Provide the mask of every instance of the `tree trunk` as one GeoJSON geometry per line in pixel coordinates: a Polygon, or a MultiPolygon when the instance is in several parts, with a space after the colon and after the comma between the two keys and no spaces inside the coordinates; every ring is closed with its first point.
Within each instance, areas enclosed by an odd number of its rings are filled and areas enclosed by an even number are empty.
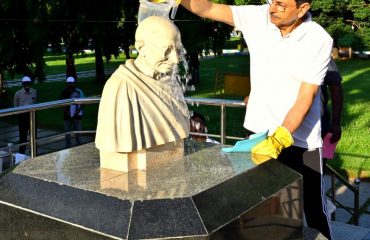
{"type": "Polygon", "coordinates": [[[191,53],[189,57],[189,70],[191,75],[191,79],[188,83],[188,85],[198,85],[200,81],[199,74],[199,65],[200,65],[198,57],[198,53],[194,52],[196,53],[191,53]]]}
{"type": "Polygon", "coordinates": [[[0,97],[2,95],[5,90],[5,82],[3,81],[5,81],[3,77],[3,74],[0,70],[0,97]]]}
{"type": "Polygon", "coordinates": [[[104,82],[105,80],[104,66],[102,50],[100,41],[99,39],[95,39],[95,56],[96,74],[96,78],[98,82],[104,82]]]}

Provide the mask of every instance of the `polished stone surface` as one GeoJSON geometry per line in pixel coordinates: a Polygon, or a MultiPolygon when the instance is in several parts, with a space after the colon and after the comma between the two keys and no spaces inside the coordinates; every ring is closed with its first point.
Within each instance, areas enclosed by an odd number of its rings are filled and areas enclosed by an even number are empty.
{"type": "Polygon", "coordinates": [[[3,178],[0,183],[1,191],[1,200],[16,206],[20,208],[29,209],[40,214],[53,217],[70,223],[79,225],[115,236],[124,237],[127,235],[127,231],[132,203],[127,200],[121,200],[94,192],[88,191],[84,191],[54,182],[50,182],[17,174],[9,174],[3,178]],[[112,223],[111,219],[116,219],[112,223]]]}
{"type": "MultiPolygon", "coordinates": [[[[250,160],[250,154],[223,154],[220,145],[203,144],[186,142],[186,156],[181,160],[177,160],[165,165],[159,165],[145,171],[135,170],[125,173],[99,168],[99,154],[92,143],[31,159],[23,162],[10,173],[0,179],[0,232],[4,232],[5,239],[25,239],[30,232],[39,239],[66,239],[65,234],[71,233],[84,236],[76,239],[170,239],[177,238],[193,240],[218,239],[231,239],[219,237],[226,231],[228,237],[233,223],[243,220],[243,226],[252,226],[237,236],[260,236],[267,225],[275,227],[276,239],[281,239],[288,234],[293,236],[302,235],[301,192],[301,176],[278,162],[273,160],[257,166],[250,160]],[[243,215],[253,212],[253,221],[243,215]],[[64,227],[67,232],[57,235],[64,227]],[[252,231],[257,223],[259,231],[252,231]],[[13,225],[19,222],[19,229],[13,225]],[[50,234],[45,233],[45,229],[49,229],[50,234]]],[[[245,237],[232,239],[250,239],[245,237]]]]}
{"type": "Polygon", "coordinates": [[[129,200],[139,200],[186,197],[194,195],[208,189],[233,177],[240,173],[255,167],[255,164],[249,160],[250,154],[245,153],[238,157],[222,153],[220,144],[213,146],[204,144],[199,147],[199,144],[191,144],[188,148],[188,152],[184,159],[174,161],[169,164],[163,165],[159,165],[145,171],[135,170],[125,173],[99,168],[99,153],[92,143],[65,150],[54,153],[41,156],[23,163],[15,169],[14,173],[20,174],[55,182],[74,187],[94,191],[129,200]]]}

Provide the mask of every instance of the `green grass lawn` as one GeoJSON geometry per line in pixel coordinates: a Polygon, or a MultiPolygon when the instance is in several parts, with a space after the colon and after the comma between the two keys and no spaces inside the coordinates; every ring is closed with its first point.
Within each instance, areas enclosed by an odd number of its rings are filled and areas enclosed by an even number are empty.
{"type": "Polygon", "coordinates": [[[363,60],[357,59],[355,60],[346,60],[338,62],[338,67],[343,77],[344,101],[344,109],[342,117],[343,134],[342,138],[337,147],[337,157],[332,161],[330,161],[330,165],[337,169],[345,169],[350,178],[359,177],[363,179],[370,178],[370,60],[363,60]]]}
{"type": "MultiPolygon", "coordinates": [[[[45,72],[46,70],[46,75],[65,73],[66,69],[65,60],[65,56],[47,56],[49,57],[45,57],[46,65],[45,72]]],[[[75,61],[76,71],[87,71],[95,69],[95,58],[93,53],[88,53],[90,54],[80,54],[75,56],[75,61]]],[[[107,69],[116,67],[118,62],[118,64],[122,63],[125,59],[125,57],[124,53],[122,53],[117,57],[119,58],[112,57],[109,63],[105,62],[105,68],[107,69]]]]}
{"type": "MultiPolygon", "coordinates": [[[[342,138],[338,145],[335,159],[329,162],[335,169],[346,175],[350,178],[359,177],[363,179],[370,178],[370,113],[369,109],[370,103],[370,60],[365,60],[355,59],[353,60],[343,60],[338,62],[338,66],[343,77],[343,87],[345,95],[345,101],[342,119],[343,133],[342,138]]],[[[187,93],[187,96],[207,98],[220,98],[220,96],[214,96],[215,78],[217,72],[249,73],[249,57],[245,56],[227,56],[218,58],[202,60],[200,67],[200,77],[201,81],[194,92],[187,93]]],[[[242,124],[244,119],[245,109],[241,108],[228,108],[226,121],[227,125],[227,135],[234,136],[244,136],[244,131],[242,124]]],[[[39,126],[50,129],[57,129],[61,130],[63,128],[62,113],[60,109],[40,111],[37,116],[39,126]]],[[[60,93],[65,86],[65,82],[50,83],[46,82],[43,84],[35,84],[35,88],[38,90],[39,102],[45,102],[59,99],[60,93]]],[[[220,109],[217,107],[199,106],[190,106],[191,110],[202,112],[206,116],[209,133],[219,134],[220,124],[220,109]]],[[[84,91],[86,96],[100,96],[104,84],[96,82],[94,78],[86,78],[84,79],[79,79],[78,86],[84,91]]],[[[47,66],[46,73],[49,74],[65,73],[65,58],[64,57],[53,57],[47,58],[47,66]]],[[[84,129],[95,129],[97,113],[97,105],[89,105],[85,107],[85,113],[83,123],[84,129]]],[[[76,71],[90,70],[95,68],[94,60],[93,56],[76,57],[76,71]]],[[[125,60],[122,57],[118,59],[113,59],[105,68],[115,68],[125,60]]],[[[229,96],[226,98],[242,100],[243,97],[229,96]]],[[[9,93],[12,94],[19,88],[11,88],[9,93]]]]}

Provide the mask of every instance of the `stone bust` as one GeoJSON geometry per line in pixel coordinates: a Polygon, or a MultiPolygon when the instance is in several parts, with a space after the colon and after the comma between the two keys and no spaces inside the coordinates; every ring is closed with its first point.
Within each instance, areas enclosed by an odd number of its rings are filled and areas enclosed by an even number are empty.
{"type": "Polygon", "coordinates": [[[181,87],[174,78],[174,72],[179,62],[179,53],[182,48],[180,32],[171,21],[163,17],[151,16],[140,23],[135,33],[135,46],[138,52],[138,56],[135,60],[129,59],[114,72],[104,87],[99,107],[98,120],[95,143],[97,148],[101,151],[119,153],[128,153],[145,149],[187,138],[189,131],[189,122],[188,109],[181,91],[181,87]]]}

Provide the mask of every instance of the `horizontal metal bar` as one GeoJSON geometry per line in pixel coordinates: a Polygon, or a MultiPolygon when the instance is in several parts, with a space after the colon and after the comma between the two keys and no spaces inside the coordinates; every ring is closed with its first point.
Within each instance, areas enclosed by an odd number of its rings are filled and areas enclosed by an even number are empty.
{"type": "MultiPolygon", "coordinates": [[[[86,98],[74,98],[54,101],[29,105],[18,107],[3,109],[0,110],[0,117],[15,115],[22,113],[29,112],[36,112],[42,110],[52,109],[56,108],[70,105],[75,104],[87,105],[88,104],[98,104],[100,101],[100,97],[90,97],[86,98]]],[[[185,97],[186,103],[192,105],[200,105],[217,106],[222,108],[227,107],[245,107],[244,101],[235,100],[219,99],[195,98],[185,97]]],[[[88,130],[86,131],[76,131],[65,133],[59,134],[52,136],[34,140],[34,144],[30,145],[37,145],[37,143],[46,142],[51,142],[52,140],[59,139],[63,138],[66,134],[75,134],[79,133],[84,134],[94,134],[96,130],[88,130]]],[[[223,136],[227,139],[238,140],[242,140],[243,138],[231,136],[223,136]]],[[[204,136],[215,137],[221,139],[222,137],[221,135],[213,134],[204,134],[204,136]]],[[[26,143],[19,144],[17,145],[29,145],[30,141],[26,143]]]]}
{"type": "Polygon", "coordinates": [[[58,100],[50,102],[40,103],[23,106],[11,108],[4,109],[0,110],[0,117],[3,117],[33,111],[37,111],[56,108],[70,105],[75,104],[95,104],[100,102],[100,98],[98,97],[93,97],[91,98],[75,98],[60,100],[58,100]]]}
{"type": "Polygon", "coordinates": [[[326,166],[329,171],[333,173],[338,180],[352,191],[355,192],[358,190],[352,185],[344,178],[338,173],[329,165],[327,164],[326,166]]]}
{"type": "Polygon", "coordinates": [[[236,107],[245,107],[245,105],[243,101],[237,100],[218,99],[200,98],[195,98],[185,97],[185,100],[188,104],[193,105],[202,105],[217,106],[236,107]]]}
{"type": "MultiPolygon", "coordinates": [[[[190,132],[189,135],[199,136],[203,136],[214,137],[220,139],[221,137],[221,135],[216,134],[202,133],[194,132],[190,132]]],[[[237,140],[245,140],[245,138],[239,137],[237,137],[227,136],[226,139],[237,140]]]]}
{"type": "MultiPolygon", "coordinates": [[[[4,109],[0,109],[0,117],[3,117],[11,115],[15,115],[21,113],[33,111],[37,111],[49,109],[66,106],[73,104],[95,104],[100,102],[100,97],[89,97],[87,98],[74,98],[54,101],[23,106],[4,109]]],[[[218,99],[197,98],[193,98],[185,97],[185,101],[189,104],[216,106],[237,107],[243,107],[245,106],[243,101],[234,100],[218,99]]]]}

